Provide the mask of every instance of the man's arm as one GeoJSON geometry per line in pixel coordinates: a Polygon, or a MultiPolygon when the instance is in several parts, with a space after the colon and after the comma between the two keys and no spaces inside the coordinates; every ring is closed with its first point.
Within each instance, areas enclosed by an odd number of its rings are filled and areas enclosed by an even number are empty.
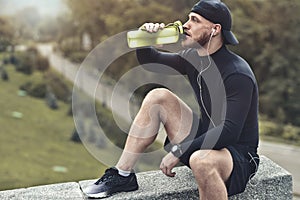
{"type": "Polygon", "coordinates": [[[184,151],[186,155],[191,155],[195,151],[200,149],[221,149],[229,145],[236,144],[238,141],[245,123],[252,100],[252,96],[254,91],[254,84],[250,78],[244,75],[240,74],[235,74],[228,77],[225,83],[227,108],[225,118],[221,124],[216,127],[211,129],[199,137],[189,142],[183,142],[182,145],[184,151]]]}
{"type": "Polygon", "coordinates": [[[145,69],[149,71],[171,75],[178,75],[178,71],[181,74],[186,74],[185,70],[185,66],[188,64],[185,60],[180,54],[176,53],[170,53],[157,51],[156,49],[152,47],[147,47],[149,48],[145,48],[137,49],[136,54],[137,54],[137,58],[140,64],[142,64],[145,69]],[[177,72],[173,71],[175,69],[177,72]]]}

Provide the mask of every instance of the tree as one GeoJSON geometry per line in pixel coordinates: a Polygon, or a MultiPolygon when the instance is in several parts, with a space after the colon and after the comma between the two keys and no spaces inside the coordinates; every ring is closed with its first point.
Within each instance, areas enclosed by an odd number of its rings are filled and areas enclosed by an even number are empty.
{"type": "Polygon", "coordinates": [[[299,66],[300,58],[298,55],[300,48],[300,29],[299,25],[300,21],[300,16],[295,14],[300,8],[300,2],[297,0],[288,0],[283,2],[270,0],[256,1],[249,1],[237,0],[233,2],[228,0],[226,2],[232,10],[235,20],[234,31],[237,35],[240,41],[240,45],[235,50],[249,61],[255,72],[260,86],[260,111],[279,122],[290,123],[300,125],[300,107],[298,102],[300,102],[300,96],[296,89],[300,87],[299,72],[299,66]]]}
{"type": "Polygon", "coordinates": [[[38,26],[39,40],[40,41],[44,42],[53,41],[57,41],[59,38],[59,31],[64,29],[62,26],[60,30],[59,24],[61,24],[58,22],[61,22],[59,17],[44,17],[41,21],[38,26]]]}
{"type": "Polygon", "coordinates": [[[107,30],[105,22],[105,16],[111,9],[115,3],[115,1],[95,0],[86,1],[74,0],[66,0],[65,2],[69,7],[72,12],[72,18],[73,22],[77,29],[75,33],[79,36],[80,41],[82,36],[85,32],[89,34],[91,38],[93,47],[97,45],[101,36],[105,34],[107,30]]]}
{"type": "Polygon", "coordinates": [[[9,18],[0,16],[0,47],[0,51],[2,51],[6,50],[7,46],[11,45],[13,37],[14,37],[14,30],[9,20],[9,18]]]}
{"type": "Polygon", "coordinates": [[[18,12],[14,17],[13,21],[16,31],[16,36],[18,40],[24,40],[33,39],[37,39],[39,35],[38,34],[38,26],[41,19],[41,17],[38,11],[35,7],[27,7],[18,12]]]}

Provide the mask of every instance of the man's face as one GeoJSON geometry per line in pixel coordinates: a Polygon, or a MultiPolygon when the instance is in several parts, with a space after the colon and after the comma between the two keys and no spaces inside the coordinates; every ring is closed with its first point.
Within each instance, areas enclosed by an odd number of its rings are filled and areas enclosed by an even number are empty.
{"type": "Polygon", "coordinates": [[[189,17],[188,21],[183,25],[185,34],[186,34],[186,39],[182,42],[182,46],[185,47],[197,48],[200,44],[202,47],[207,44],[210,38],[212,32],[213,24],[213,23],[207,20],[199,14],[191,12],[188,17],[189,17]]]}

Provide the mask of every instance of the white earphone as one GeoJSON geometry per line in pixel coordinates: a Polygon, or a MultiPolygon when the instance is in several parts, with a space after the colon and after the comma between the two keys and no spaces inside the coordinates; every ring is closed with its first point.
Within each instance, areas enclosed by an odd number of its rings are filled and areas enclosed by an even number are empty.
{"type": "Polygon", "coordinates": [[[216,29],[214,28],[212,28],[212,32],[211,35],[214,36],[214,34],[216,31],[216,29]]]}

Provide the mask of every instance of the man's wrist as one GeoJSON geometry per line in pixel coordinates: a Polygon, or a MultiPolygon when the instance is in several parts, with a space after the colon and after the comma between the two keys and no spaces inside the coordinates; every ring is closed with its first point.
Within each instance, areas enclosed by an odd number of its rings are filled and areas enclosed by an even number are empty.
{"type": "Polygon", "coordinates": [[[172,146],[171,151],[171,152],[175,157],[180,158],[181,157],[183,153],[182,148],[180,144],[176,144],[172,146]]]}

